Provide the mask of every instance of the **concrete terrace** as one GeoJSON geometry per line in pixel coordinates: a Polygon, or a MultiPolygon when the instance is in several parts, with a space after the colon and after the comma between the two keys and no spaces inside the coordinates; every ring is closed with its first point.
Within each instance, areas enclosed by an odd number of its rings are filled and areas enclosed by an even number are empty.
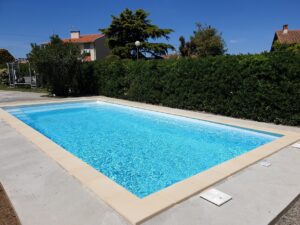
{"type": "MultiPolygon", "coordinates": [[[[60,225],[101,225],[130,224],[115,211],[108,206],[91,191],[85,187],[54,161],[33,144],[6,123],[0,119],[0,181],[3,185],[23,225],[55,224],[60,225]]],[[[219,224],[226,225],[261,225],[268,224],[292,201],[300,194],[300,150],[289,146],[266,159],[273,164],[269,167],[264,167],[257,163],[218,183],[214,187],[232,196],[233,200],[220,207],[214,205],[202,199],[197,195],[172,207],[143,223],[145,225],[177,225],[196,224],[215,225],[219,224]]],[[[24,94],[0,91],[0,107],[2,102],[27,101],[41,100],[40,94],[28,93],[24,94]]],[[[263,124],[267,127],[296,132],[300,134],[300,128],[274,125],[270,124],[263,124]]],[[[234,119],[229,119],[245,123],[260,124],[256,122],[234,119]]],[[[223,118],[225,117],[206,114],[204,115],[223,118]]]]}
{"type": "Polygon", "coordinates": [[[15,102],[28,101],[43,100],[47,99],[47,97],[43,97],[47,94],[43,93],[23,92],[17,91],[4,91],[0,90],[0,104],[2,103],[15,102]]]}

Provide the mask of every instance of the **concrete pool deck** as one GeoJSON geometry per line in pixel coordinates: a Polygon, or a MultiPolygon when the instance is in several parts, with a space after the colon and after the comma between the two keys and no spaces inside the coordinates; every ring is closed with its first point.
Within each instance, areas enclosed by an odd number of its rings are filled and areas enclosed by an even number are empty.
{"type": "MultiPolygon", "coordinates": [[[[271,171],[275,165],[270,166],[272,167],[266,168],[259,165],[255,164],[230,178],[227,178],[227,180],[223,181],[219,184],[215,185],[218,189],[218,185],[227,184],[233,189],[233,194],[229,192],[225,190],[220,189],[233,196],[233,201],[232,201],[221,207],[216,209],[212,207],[216,207],[214,205],[210,205],[206,206],[208,203],[203,200],[198,198],[197,195],[179,204],[160,214],[159,215],[152,218],[144,224],[152,223],[153,224],[197,224],[201,223],[206,224],[265,224],[263,223],[259,223],[259,219],[260,218],[256,215],[253,219],[252,223],[242,223],[246,221],[245,220],[245,219],[249,213],[250,212],[245,211],[240,207],[249,203],[248,202],[244,202],[243,199],[240,201],[239,200],[234,193],[238,192],[241,192],[239,196],[246,197],[246,193],[247,193],[247,197],[249,197],[250,203],[252,202],[255,207],[253,208],[256,208],[256,203],[259,207],[261,197],[260,199],[256,198],[250,195],[249,194],[249,190],[247,191],[247,187],[251,189],[252,190],[256,188],[256,182],[259,183],[260,180],[256,181],[255,182],[255,179],[260,177],[258,176],[263,175],[264,170],[254,173],[254,178],[248,175],[248,178],[243,178],[246,180],[253,181],[253,183],[248,182],[248,186],[247,186],[247,182],[238,179],[242,179],[238,177],[242,176],[253,168],[251,167],[259,166],[259,168],[262,168],[268,171],[271,171]],[[221,213],[219,217],[217,218],[224,219],[225,217],[228,219],[232,219],[232,223],[219,223],[214,213],[222,212],[223,210],[223,209],[228,208],[229,203],[230,204],[237,204],[235,209],[238,209],[238,212],[242,211],[241,212],[241,220],[237,219],[235,214],[238,214],[234,210],[230,211],[232,207],[229,207],[229,211],[224,211],[223,215],[222,213],[221,213]],[[233,181],[238,178],[236,182],[240,184],[240,187],[244,187],[237,190],[233,187],[236,187],[235,183],[231,184],[229,183],[233,181]],[[211,214],[205,211],[210,208],[212,208],[211,213],[211,214]],[[232,212],[232,218],[228,217],[229,213],[232,212]],[[191,203],[192,199],[196,199],[196,201],[191,203]],[[184,211],[180,211],[182,205],[184,211]],[[199,208],[195,202],[200,204],[199,208]],[[234,221],[238,222],[240,223],[233,223],[234,221]],[[197,215],[194,218],[193,215],[197,215]],[[247,215],[244,215],[244,214],[248,213],[247,215]],[[258,223],[254,223],[254,222],[258,222],[258,223]],[[240,190],[243,189],[245,190],[240,190]],[[202,209],[201,207],[202,204],[202,209]]],[[[216,116],[209,114],[203,114],[203,116],[208,117],[212,117],[222,119],[231,120],[233,121],[246,123],[253,124],[257,124],[269,127],[271,129],[279,129],[281,130],[297,132],[299,135],[299,128],[293,128],[282,126],[278,126],[270,124],[265,124],[248,121],[233,119],[225,117],[216,116]]],[[[282,203],[278,208],[284,207],[291,201],[294,194],[294,190],[291,190],[290,193],[282,193],[283,197],[282,195],[279,199],[275,198],[280,203],[282,203]]],[[[293,197],[296,197],[299,192],[300,188],[300,185],[298,181],[298,185],[296,181],[300,180],[299,177],[294,177],[295,174],[289,174],[289,176],[285,176],[285,178],[289,181],[286,185],[286,189],[283,190],[287,190],[291,187],[290,186],[290,185],[293,180],[296,185],[293,186],[298,190],[298,193],[293,197]],[[290,179],[291,181],[288,180],[290,179]]],[[[275,170],[276,174],[271,173],[274,175],[274,176],[269,176],[265,178],[267,179],[263,178],[262,180],[267,182],[266,184],[262,185],[262,188],[266,186],[269,177],[271,179],[269,183],[272,188],[272,182],[271,182],[275,175],[277,178],[275,177],[277,179],[284,175],[284,171],[282,167],[279,172],[275,170]]],[[[5,153],[7,154],[7,150],[5,151],[0,151],[0,162],[4,161],[9,163],[9,160],[15,160],[12,158],[9,159],[5,158],[5,153]],[[1,153],[3,153],[4,154],[4,158],[3,158],[1,153]]],[[[288,167],[291,171],[298,170],[299,172],[299,166],[289,163],[289,165],[286,164],[286,161],[283,161],[284,165],[284,166],[288,167]]],[[[299,156],[300,155],[290,155],[293,153],[288,153],[289,157],[287,157],[288,161],[293,160],[299,160],[298,165],[300,165],[299,161],[300,161],[299,156]],[[291,157],[290,159],[288,158],[291,157]]],[[[268,194],[272,194],[273,198],[274,198],[272,191],[268,189],[267,191],[265,187],[265,190],[261,190],[260,194],[265,192],[264,196],[268,196],[268,194]]],[[[116,222],[115,220],[112,224],[120,224],[125,223],[127,222],[123,220],[117,216],[117,218],[121,220],[121,221],[116,222]]],[[[276,156],[285,152],[287,148],[284,150],[282,150],[274,155],[269,158],[271,158],[276,156]]],[[[60,206],[59,205],[58,203],[53,203],[58,209],[56,210],[61,210],[64,205],[60,206]]],[[[279,213],[277,209],[275,209],[273,213],[273,210],[270,217],[274,216],[273,219],[276,215],[276,213],[279,213]]],[[[2,175],[3,177],[1,166],[0,168],[0,180],[2,180],[2,175]]],[[[65,221],[64,222],[63,219],[61,224],[74,224],[69,222],[65,221]]],[[[25,187],[28,188],[33,188],[30,186],[34,186],[34,180],[33,183],[25,187]]],[[[102,224],[100,220],[99,223],[84,223],[87,224],[102,224]]],[[[44,190],[43,194],[47,196],[48,192],[44,190]]],[[[86,216],[90,216],[88,215],[84,215],[84,212],[81,216],[84,218],[86,216]]],[[[25,157],[21,157],[22,161],[28,157],[23,156],[25,157]]],[[[274,208],[273,204],[270,204],[272,202],[267,203],[271,205],[271,208],[274,208]]],[[[13,142],[11,147],[5,147],[9,149],[13,148],[13,142]]],[[[71,210],[74,208],[71,204],[69,210],[71,210]]],[[[100,209],[105,213],[107,209],[100,209]]],[[[292,148],[292,152],[298,153],[299,151],[294,151],[292,148]]],[[[6,186],[5,181],[3,181],[4,188],[6,186]]],[[[12,135],[12,143],[13,141],[14,143],[13,139],[15,135],[12,135]]],[[[19,214],[17,207],[15,205],[17,213],[19,214]]],[[[7,126],[8,128],[13,130],[15,133],[14,129],[7,126]]],[[[8,195],[10,195],[10,191],[8,190],[7,189],[8,195]]],[[[84,187],[80,187],[84,190],[87,191],[84,187]]],[[[103,202],[99,199],[98,201],[102,203],[103,205],[103,202]]],[[[3,139],[4,143],[8,141],[3,139]]],[[[10,184],[9,186],[14,186],[14,184],[10,184]]],[[[280,187],[285,185],[286,184],[281,184],[280,187]]],[[[11,171],[14,172],[14,170],[12,167],[11,171]]],[[[12,198],[12,202],[14,205],[14,201],[12,198]]],[[[262,205],[262,209],[263,207],[267,205],[262,205]]],[[[269,215],[268,211],[265,212],[269,215]]],[[[0,125],[1,128],[4,125],[0,125]]],[[[36,151],[38,152],[38,150],[36,147],[36,151]]],[[[48,160],[52,161],[51,160],[50,157],[48,160]]],[[[285,170],[289,172],[291,172],[289,170],[285,170]]],[[[188,111],[187,111],[189,113],[193,113],[188,111]]],[[[29,141],[25,139],[25,141],[27,141],[28,142],[29,141]]],[[[46,154],[44,156],[47,158],[46,154]]],[[[26,169],[23,170],[23,174],[25,170],[26,169]]],[[[71,180],[71,178],[73,177],[69,176],[71,180]]],[[[250,215],[252,215],[253,216],[254,215],[250,213],[250,215]]],[[[21,221],[23,220],[20,217],[21,221]]],[[[104,98],[102,97],[102,99],[106,99],[104,98]]],[[[2,124],[6,125],[6,123],[2,124]]],[[[61,170],[65,171],[61,168],[61,170]]],[[[89,194],[93,195],[93,193],[89,194]]],[[[42,209],[38,209],[36,210],[40,210],[42,209]]],[[[108,209],[111,210],[109,207],[108,209]]],[[[174,111],[176,111],[175,108],[174,111]]],[[[276,194],[278,194],[277,191],[276,194]]],[[[43,215],[43,213],[40,214],[43,215]]],[[[113,100],[116,101],[118,100],[113,100]]],[[[141,103],[136,103],[139,104],[141,103]]],[[[2,134],[2,129],[1,132],[2,134]]],[[[25,147],[25,142],[24,145],[25,147]]],[[[267,175],[269,174],[264,174],[267,175]]],[[[51,196],[51,191],[50,194],[51,196]]],[[[30,223],[33,224],[35,223],[30,223]]],[[[58,224],[60,223],[55,223],[58,224]]],[[[107,224],[109,223],[104,223],[107,224]]]]}
{"type": "Polygon", "coordinates": [[[46,98],[46,93],[41,93],[27,92],[15,91],[11,90],[7,91],[0,90],[0,104],[3,103],[16,102],[29,101],[44,100],[49,98],[47,96],[46,98]]]}

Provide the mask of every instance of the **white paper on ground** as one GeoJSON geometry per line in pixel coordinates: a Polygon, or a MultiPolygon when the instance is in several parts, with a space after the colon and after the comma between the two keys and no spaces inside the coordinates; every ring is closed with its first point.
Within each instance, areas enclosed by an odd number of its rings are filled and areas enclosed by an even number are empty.
{"type": "Polygon", "coordinates": [[[205,191],[201,193],[200,192],[200,197],[218,206],[220,206],[232,199],[232,197],[231,196],[220,191],[216,189],[210,189],[205,191]]]}

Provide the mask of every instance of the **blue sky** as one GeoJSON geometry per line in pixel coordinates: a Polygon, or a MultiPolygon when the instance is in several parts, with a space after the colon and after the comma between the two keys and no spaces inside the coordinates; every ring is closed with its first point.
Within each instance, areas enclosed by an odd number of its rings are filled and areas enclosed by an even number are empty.
{"type": "Polygon", "coordinates": [[[54,33],[62,37],[69,37],[69,31],[74,28],[80,30],[82,34],[97,33],[99,28],[105,28],[111,23],[111,15],[118,15],[124,8],[137,9],[142,8],[150,13],[150,18],[154,24],[164,28],[171,28],[175,31],[171,35],[170,43],[177,47],[180,45],[178,39],[181,34],[187,38],[192,34],[195,27],[195,23],[200,22],[211,25],[221,31],[227,45],[228,53],[232,54],[245,53],[257,53],[265,50],[269,50],[274,35],[274,31],[281,29],[283,24],[289,24],[289,29],[300,29],[300,0],[250,0],[246,1],[242,0],[212,0],[208,1],[198,0],[87,0],[74,0],[70,1],[56,0],[0,0],[0,48],[6,48],[16,57],[24,57],[30,50],[30,43],[41,43],[47,41],[50,35],[54,33]]]}

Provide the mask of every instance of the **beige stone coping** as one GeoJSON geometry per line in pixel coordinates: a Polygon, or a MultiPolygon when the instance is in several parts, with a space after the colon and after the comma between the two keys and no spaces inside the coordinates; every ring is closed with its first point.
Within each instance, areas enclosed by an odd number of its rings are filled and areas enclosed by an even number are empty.
{"type": "Polygon", "coordinates": [[[0,118],[6,122],[58,163],[85,186],[94,192],[100,198],[128,220],[131,224],[139,224],[144,221],[170,207],[202,191],[212,185],[226,178],[260,160],[299,140],[300,134],[298,133],[266,127],[256,122],[236,120],[229,118],[216,116],[209,114],[152,105],[98,96],[96,97],[57,99],[43,101],[25,102],[19,102],[0,104],[0,107],[9,106],[15,106],[77,101],[96,100],[160,112],[213,122],[236,126],[251,129],[285,135],[280,138],[237,157],[209,169],[170,186],[162,190],[152,194],[142,199],[138,198],[127,190],[93,168],[52,141],[40,133],[24,123],[4,110],[0,108],[0,118]]]}

